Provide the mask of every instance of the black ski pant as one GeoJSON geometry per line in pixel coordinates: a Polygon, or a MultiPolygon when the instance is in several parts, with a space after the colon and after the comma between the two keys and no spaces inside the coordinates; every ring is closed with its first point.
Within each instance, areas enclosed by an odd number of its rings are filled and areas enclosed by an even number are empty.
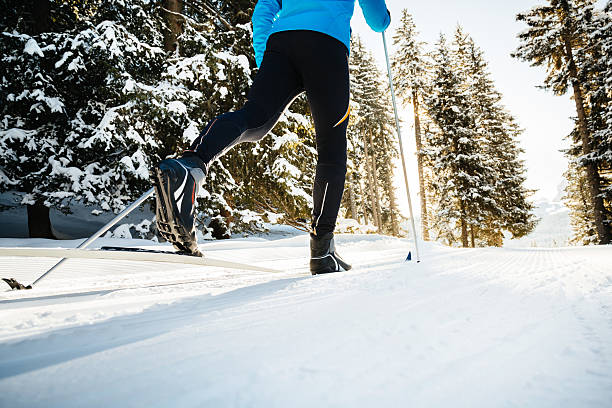
{"type": "Polygon", "coordinates": [[[347,154],[346,132],[349,113],[349,83],[348,50],[342,42],[328,35],[313,31],[297,30],[276,33],[270,36],[261,66],[250,89],[247,102],[240,110],[220,115],[209,123],[192,145],[189,150],[199,156],[207,166],[236,144],[247,141],[254,142],[262,139],[274,126],[285,109],[302,92],[306,93],[314,122],[316,134],[316,144],[318,156],[313,193],[313,215],[312,224],[313,234],[321,236],[333,231],[339,210],[345,182],[347,154]]]}

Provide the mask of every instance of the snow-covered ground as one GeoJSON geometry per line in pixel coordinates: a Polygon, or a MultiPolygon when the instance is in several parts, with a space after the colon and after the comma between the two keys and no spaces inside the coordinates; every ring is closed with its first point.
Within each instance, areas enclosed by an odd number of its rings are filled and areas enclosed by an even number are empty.
{"type": "MultiPolygon", "coordinates": [[[[431,244],[422,249],[423,263],[403,262],[411,242],[377,235],[338,235],[339,252],[356,266],[353,272],[314,277],[307,275],[307,235],[276,239],[254,238],[205,243],[201,247],[209,256],[285,269],[287,273],[279,275],[187,266],[95,260],[71,260],[31,291],[0,292],[0,407],[401,407],[612,407],[612,247],[533,249],[453,249],[431,244]]],[[[3,258],[0,273],[28,283],[55,262],[49,259],[3,258]]],[[[59,241],[0,239],[0,246],[76,246],[78,241],[59,241]]],[[[150,241],[104,240],[100,244],[158,247],[150,241]]]]}

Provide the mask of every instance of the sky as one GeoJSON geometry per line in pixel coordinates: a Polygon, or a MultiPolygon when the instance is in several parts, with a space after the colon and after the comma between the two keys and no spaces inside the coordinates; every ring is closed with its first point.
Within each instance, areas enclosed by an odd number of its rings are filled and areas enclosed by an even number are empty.
{"type": "MultiPolygon", "coordinates": [[[[560,151],[568,146],[568,141],[564,139],[573,129],[572,117],[576,116],[575,105],[569,94],[564,96],[555,96],[552,92],[536,88],[544,82],[545,74],[544,68],[532,67],[527,63],[513,58],[509,55],[516,49],[519,43],[516,35],[527,27],[523,24],[515,21],[516,14],[543,3],[543,0],[490,1],[486,0],[434,0],[422,1],[386,0],[392,19],[391,25],[387,32],[387,41],[393,54],[392,36],[399,23],[402,9],[406,8],[413,16],[422,41],[433,45],[441,32],[450,36],[458,24],[462,25],[465,31],[473,37],[476,43],[484,52],[496,87],[504,96],[503,102],[509,111],[517,120],[524,132],[518,141],[526,153],[521,157],[525,160],[528,172],[527,187],[537,190],[533,200],[547,199],[551,200],[558,199],[567,161],[560,151]]],[[[418,187],[412,107],[400,107],[402,121],[402,137],[408,163],[411,195],[415,211],[419,212],[418,187]]],[[[386,74],[385,58],[381,34],[373,32],[366,24],[360,8],[356,5],[352,26],[353,32],[359,35],[375,57],[381,70],[386,74]]],[[[396,174],[397,193],[402,212],[407,216],[407,199],[400,165],[396,174]]]]}

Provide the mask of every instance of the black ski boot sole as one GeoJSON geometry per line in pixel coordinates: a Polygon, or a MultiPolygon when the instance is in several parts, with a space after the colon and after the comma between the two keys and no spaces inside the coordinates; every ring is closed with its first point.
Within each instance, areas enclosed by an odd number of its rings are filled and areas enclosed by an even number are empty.
{"type": "Polygon", "coordinates": [[[151,175],[155,189],[157,227],[161,236],[172,244],[180,252],[188,253],[197,256],[203,256],[198,247],[195,232],[187,230],[181,222],[178,209],[170,198],[172,193],[169,186],[168,177],[157,167],[152,170],[151,175]]]}

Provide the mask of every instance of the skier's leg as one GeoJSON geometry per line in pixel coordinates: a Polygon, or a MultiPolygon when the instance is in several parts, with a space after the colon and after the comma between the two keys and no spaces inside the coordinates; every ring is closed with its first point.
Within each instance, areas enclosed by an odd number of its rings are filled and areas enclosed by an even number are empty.
{"type": "Polygon", "coordinates": [[[224,114],[211,121],[187,152],[181,158],[164,160],[151,172],[156,190],[156,219],[159,233],[179,250],[195,254],[199,254],[195,232],[194,215],[195,197],[210,164],[235,144],[245,141],[255,141],[261,139],[274,125],[286,107],[302,90],[301,80],[285,52],[286,45],[273,35],[270,39],[261,67],[255,79],[248,96],[248,102],[238,111],[224,114]]]}
{"type": "Polygon", "coordinates": [[[310,270],[313,275],[348,270],[352,267],[341,259],[335,249],[333,233],[343,193],[346,172],[347,150],[346,132],[349,114],[349,85],[348,50],[341,42],[324,34],[310,31],[300,31],[295,34],[299,36],[300,52],[295,57],[301,69],[305,88],[315,125],[318,157],[313,192],[313,209],[312,230],[310,247],[311,251],[310,270]]]}
{"type": "Polygon", "coordinates": [[[303,90],[301,79],[287,56],[283,52],[285,45],[279,35],[272,35],[259,71],[249,92],[247,103],[238,111],[222,114],[211,121],[192,144],[188,152],[195,153],[204,163],[208,167],[214,161],[236,144],[247,141],[257,141],[263,138],[274,126],[285,109],[303,90]]]}
{"type": "Polygon", "coordinates": [[[320,236],[333,232],[339,210],[343,192],[346,172],[347,150],[346,132],[349,114],[349,82],[348,51],[340,41],[324,34],[313,32],[303,32],[306,37],[305,43],[311,44],[304,53],[305,59],[303,63],[308,65],[302,70],[303,79],[315,126],[318,157],[313,194],[313,211],[312,228],[315,235],[320,236]]]}

